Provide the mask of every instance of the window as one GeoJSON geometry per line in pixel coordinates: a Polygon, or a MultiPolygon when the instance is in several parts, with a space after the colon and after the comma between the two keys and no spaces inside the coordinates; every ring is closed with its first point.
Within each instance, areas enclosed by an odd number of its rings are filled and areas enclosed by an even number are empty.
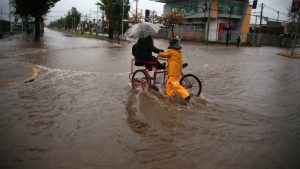
{"type": "Polygon", "coordinates": [[[198,12],[198,8],[197,1],[193,0],[189,0],[187,1],[186,1],[174,3],[171,6],[171,11],[173,12],[180,11],[184,13],[194,13],[198,12]]]}
{"type": "Polygon", "coordinates": [[[241,0],[230,0],[228,1],[224,0],[220,0],[218,4],[218,10],[220,14],[229,14],[230,12],[230,8],[232,9],[231,14],[236,15],[243,15],[243,4],[241,0]]]}

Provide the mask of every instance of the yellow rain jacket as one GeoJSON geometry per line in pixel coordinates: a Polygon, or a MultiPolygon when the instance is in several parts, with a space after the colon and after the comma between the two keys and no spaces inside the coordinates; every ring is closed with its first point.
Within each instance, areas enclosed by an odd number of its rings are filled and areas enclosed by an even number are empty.
{"type": "Polygon", "coordinates": [[[181,75],[182,71],[182,63],[183,65],[182,56],[182,52],[181,48],[176,50],[174,49],[169,48],[166,52],[160,52],[158,56],[163,58],[167,58],[168,66],[168,78],[166,86],[166,92],[167,96],[172,97],[176,94],[174,93],[177,92],[182,98],[186,98],[187,97],[190,95],[185,88],[180,85],[179,80],[179,76],[181,75]]]}
{"type": "Polygon", "coordinates": [[[165,52],[160,52],[158,56],[163,58],[167,58],[168,64],[168,75],[171,76],[180,76],[182,71],[182,63],[183,65],[182,56],[182,51],[181,49],[177,50],[173,49],[167,49],[167,51],[165,52]]]}

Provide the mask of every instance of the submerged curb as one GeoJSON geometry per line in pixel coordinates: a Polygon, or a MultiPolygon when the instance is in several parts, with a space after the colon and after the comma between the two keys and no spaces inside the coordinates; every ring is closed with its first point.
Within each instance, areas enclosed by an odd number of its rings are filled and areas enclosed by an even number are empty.
{"type": "Polygon", "coordinates": [[[300,54],[296,54],[293,56],[289,53],[277,53],[277,55],[290,58],[293,59],[300,59],[300,54]]]}
{"type": "Polygon", "coordinates": [[[34,80],[38,75],[39,72],[37,66],[36,68],[33,64],[29,64],[30,68],[32,69],[32,73],[31,77],[28,78],[22,81],[21,83],[26,83],[34,81],[34,80]]]}
{"type": "Polygon", "coordinates": [[[39,70],[37,67],[30,63],[26,63],[22,62],[20,63],[4,63],[0,64],[0,86],[5,86],[15,84],[22,84],[34,81],[34,79],[38,76],[39,72],[39,70]]]}

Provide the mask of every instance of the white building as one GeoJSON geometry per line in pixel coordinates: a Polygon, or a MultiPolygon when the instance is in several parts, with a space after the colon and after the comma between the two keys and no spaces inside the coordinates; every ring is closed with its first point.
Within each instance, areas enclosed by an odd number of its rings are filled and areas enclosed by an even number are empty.
{"type": "Polygon", "coordinates": [[[0,20],[9,21],[10,15],[9,0],[0,0],[0,20]]]}
{"type": "Polygon", "coordinates": [[[1,37],[3,33],[6,32],[12,31],[11,26],[11,22],[9,22],[13,20],[13,15],[11,15],[10,10],[11,9],[9,4],[10,2],[10,0],[0,0],[0,31],[1,37]]]}
{"type": "MultiPolygon", "coordinates": [[[[249,4],[249,0],[153,0],[155,1],[165,3],[164,9],[164,13],[175,12],[179,11],[185,14],[186,24],[191,26],[189,27],[199,27],[203,29],[205,35],[206,37],[207,33],[208,25],[209,25],[208,41],[220,41],[224,42],[229,31],[230,33],[229,40],[232,41],[236,39],[240,35],[246,35],[249,31],[250,22],[252,6],[249,4]]],[[[246,36],[242,36],[242,41],[246,40],[246,36]]],[[[205,36],[203,35],[199,34],[199,36],[205,36]]]]}

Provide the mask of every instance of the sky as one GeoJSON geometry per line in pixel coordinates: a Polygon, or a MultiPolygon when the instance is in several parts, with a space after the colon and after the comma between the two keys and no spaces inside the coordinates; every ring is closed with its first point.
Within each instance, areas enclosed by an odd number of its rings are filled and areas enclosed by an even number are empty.
{"type": "MultiPolygon", "coordinates": [[[[97,7],[95,4],[100,1],[98,0],[60,0],[60,1],[56,3],[55,7],[50,10],[51,11],[47,16],[47,22],[49,22],[52,20],[58,19],[63,16],[73,7],[74,7],[81,13],[89,15],[91,13],[92,20],[97,18],[97,7]]],[[[154,10],[160,15],[163,14],[163,3],[159,3],[154,1],[146,0],[139,0],[138,3],[138,11],[142,10],[144,13],[145,9],[154,10]]],[[[131,11],[135,10],[135,2],[134,0],[130,0],[131,5],[132,7],[131,11]]],[[[101,15],[99,11],[98,15],[99,19],[101,15]]]]}
{"type": "MultiPolygon", "coordinates": [[[[56,3],[55,7],[51,9],[51,12],[47,15],[47,19],[46,23],[50,23],[48,22],[58,19],[63,16],[73,7],[74,7],[81,13],[89,15],[90,13],[92,19],[96,19],[97,17],[97,7],[95,4],[100,0],[60,0],[60,1],[56,3]]],[[[258,0],[258,4],[264,3],[264,4],[268,5],[268,7],[264,9],[264,16],[275,19],[276,20],[278,16],[278,13],[275,11],[280,11],[279,13],[279,20],[287,20],[287,15],[288,11],[287,9],[291,4],[292,0],[258,0]]],[[[163,9],[164,3],[160,3],[148,0],[139,0],[138,7],[138,9],[144,11],[145,9],[154,10],[158,12],[158,14],[162,14],[163,13],[163,9]]],[[[135,10],[135,2],[134,0],[130,0],[131,5],[133,9],[130,10],[135,10]]],[[[260,7],[259,7],[255,10],[252,11],[254,12],[260,12],[260,7]]],[[[251,21],[252,23],[255,21],[255,17],[252,17],[251,21]]],[[[100,18],[101,14],[99,13],[98,17],[100,18]]],[[[259,15],[259,13],[253,13],[251,14],[255,14],[259,15]]],[[[252,0],[250,0],[251,3],[252,0]]]]}

